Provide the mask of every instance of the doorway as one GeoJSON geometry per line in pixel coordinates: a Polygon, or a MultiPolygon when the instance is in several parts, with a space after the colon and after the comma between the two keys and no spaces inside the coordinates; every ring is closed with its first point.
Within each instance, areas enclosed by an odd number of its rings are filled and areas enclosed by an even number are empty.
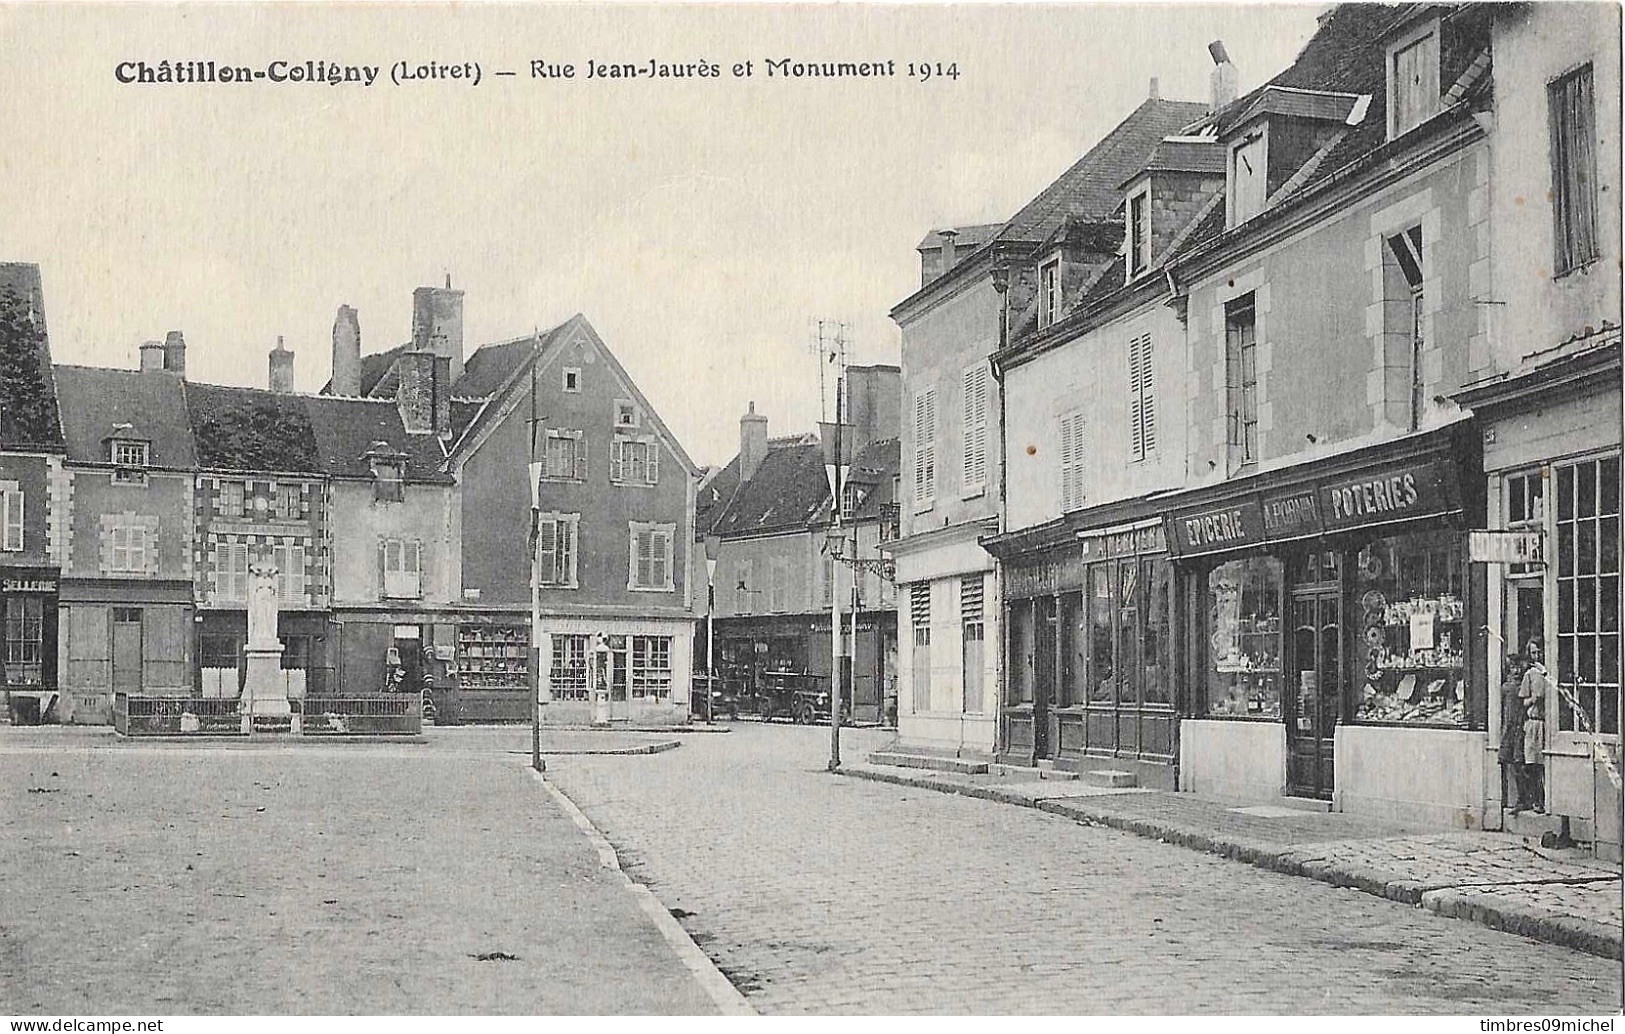
{"type": "Polygon", "coordinates": [[[141,608],[114,607],[112,615],[112,680],[114,693],[139,694],[141,690],[143,658],[141,608]]]}
{"type": "Polygon", "coordinates": [[[1334,736],[1339,717],[1343,680],[1340,591],[1333,586],[1294,590],[1291,601],[1291,654],[1287,671],[1291,679],[1282,700],[1287,742],[1287,791],[1289,795],[1330,801],[1334,786],[1334,736]]]}
{"type": "Polygon", "coordinates": [[[623,635],[607,636],[609,667],[609,716],[612,721],[625,721],[630,719],[629,684],[629,638],[623,635]]]}
{"type": "Polygon", "coordinates": [[[1051,595],[1034,598],[1034,631],[1035,635],[1033,677],[1033,757],[1035,761],[1051,757],[1049,710],[1055,699],[1057,684],[1056,672],[1057,622],[1057,599],[1051,595]]]}

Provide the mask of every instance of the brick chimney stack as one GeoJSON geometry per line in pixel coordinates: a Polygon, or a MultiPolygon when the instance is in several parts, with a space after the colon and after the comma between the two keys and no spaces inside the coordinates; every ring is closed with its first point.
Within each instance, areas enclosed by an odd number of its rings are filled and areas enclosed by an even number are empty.
{"type": "Polygon", "coordinates": [[[269,387],[272,392],[291,393],[294,389],[294,352],[285,348],[283,337],[278,334],[276,348],[269,353],[269,387]]]}
{"type": "Polygon", "coordinates": [[[452,288],[448,274],[445,287],[419,287],[413,293],[412,349],[431,351],[450,360],[450,375],[453,382],[461,377],[463,370],[463,316],[464,292],[452,288]]]}
{"type": "Polygon", "coordinates": [[[360,353],[361,339],[357,310],[346,304],[342,304],[338,308],[332,332],[332,366],[329,391],[334,395],[352,397],[360,395],[360,353]]]}
{"type": "Polygon", "coordinates": [[[430,351],[414,349],[402,353],[397,360],[395,368],[397,373],[396,403],[404,429],[410,434],[429,434],[435,432],[434,409],[434,378],[436,356],[430,351]]]}
{"type": "Polygon", "coordinates": [[[184,378],[186,369],[186,348],[182,332],[177,329],[167,332],[164,344],[164,368],[184,378]]]}
{"type": "Polygon", "coordinates": [[[748,481],[754,474],[765,458],[768,448],[768,420],[767,416],[756,414],[753,400],[749,405],[749,411],[740,419],[740,444],[739,453],[741,482],[748,481]]]}
{"type": "Polygon", "coordinates": [[[956,253],[955,242],[958,230],[951,228],[939,231],[939,236],[942,240],[941,257],[941,268],[944,275],[951,271],[956,261],[956,253]]]}
{"type": "Polygon", "coordinates": [[[1208,49],[1215,65],[1210,75],[1210,109],[1215,112],[1221,111],[1237,99],[1239,87],[1238,71],[1230,60],[1223,42],[1216,40],[1209,44],[1208,49]]]}
{"type": "Polygon", "coordinates": [[[154,340],[144,342],[140,347],[140,368],[142,372],[155,371],[162,371],[165,367],[164,343],[154,340]]]}

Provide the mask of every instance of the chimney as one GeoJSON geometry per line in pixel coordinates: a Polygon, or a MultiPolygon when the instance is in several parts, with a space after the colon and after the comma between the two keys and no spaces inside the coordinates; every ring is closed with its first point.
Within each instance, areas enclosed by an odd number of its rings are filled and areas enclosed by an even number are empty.
{"type": "Polygon", "coordinates": [[[164,344],[156,340],[144,342],[140,347],[140,368],[142,372],[163,370],[165,366],[164,344]]]}
{"type": "Polygon", "coordinates": [[[414,349],[402,353],[397,360],[395,368],[397,373],[396,403],[404,429],[410,434],[429,434],[434,432],[434,387],[435,357],[432,352],[414,349]]]}
{"type": "Polygon", "coordinates": [[[1158,77],[1151,77],[1149,81],[1148,96],[1149,100],[1160,100],[1160,85],[1158,77]]]}
{"type": "Polygon", "coordinates": [[[845,422],[852,437],[851,450],[854,455],[874,442],[899,437],[901,430],[901,389],[900,370],[897,366],[877,365],[873,366],[849,366],[846,371],[845,398],[845,422]]]}
{"type": "Polygon", "coordinates": [[[269,353],[269,374],[268,383],[270,391],[282,393],[290,393],[294,390],[293,383],[293,375],[294,353],[284,347],[284,338],[278,334],[276,348],[269,353]]]}
{"type": "Polygon", "coordinates": [[[163,347],[164,351],[164,368],[184,378],[186,367],[186,347],[182,333],[176,329],[167,333],[163,347]]]}
{"type": "Polygon", "coordinates": [[[1208,49],[1215,65],[1210,75],[1210,109],[1214,112],[1219,112],[1235,101],[1238,95],[1238,75],[1236,67],[1232,64],[1222,41],[1215,40],[1209,44],[1208,49]]]}
{"type": "Polygon", "coordinates": [[[450,358],[443,356],[435,356],[433,371],[432,423],[435,434],[443,440],[449,440],[451,435],[450,422],[450,409],[452,380],[450,376],[450,358]]]}
{"type": "Polygon", "coordinates": [[[332,333],[332,370],[329,390],[333,395],[354,397],[360,395],[360,334],[357,311],[351,305],[339,305],[332,333]]]}
{"type": "Polygon", "coordinates": [[[768,448],[768,418],[762,415],[756,414],[753,400],[749,405],[749,411],[740,419],[740,446],[739,453],[741,482],[748,481],[758,469],[765,458],[768,448]]]}
{"type": "Polygon", "coordinates": [[[449,275],[444,288],[422,287],[416,289],[413,296],[412,349],[427,350],[450,359],[450,375],[453,383],[462,376],[463,368],[463,291],[452,289],[449,275]]]}
{"type": "Polygon", "coordinates": [[[941,270],[944,275],[951,271],[955,263],[955,241],[958,231],[952,228],[939,231],[939,235],[943,241],[941,253],[941,270]]]}

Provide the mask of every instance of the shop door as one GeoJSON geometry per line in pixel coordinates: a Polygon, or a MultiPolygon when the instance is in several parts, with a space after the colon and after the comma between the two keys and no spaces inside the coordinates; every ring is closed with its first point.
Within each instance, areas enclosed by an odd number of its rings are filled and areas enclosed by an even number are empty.
{"type": "Polygon", "coordinates": [[[1035,760],[1049,758],[1051,754],[1049,711],[1054,702],[1057,685],[1057,606],[1055,597],[1038,597],[1034,602],[1035,647],[1034,654],[1033,737],[1033,756],[1035,760]]]}
{"type": "Polygon", "coordinates": [[[142,684],[141,676],[143,659],[141,612],[139,608],[115,607],[113,611],[112,634],[112,670],[114,691],[130,694],[139,694],[142,684]]]}
{"type": "Polygon", "coordinates": [[[629,682],[629,658],[628,639],[624,636],[609,636],[610,649],[609,658],[609,692],[610,718],[613,722],[630,720],[629,682]]]}
{"type": "Polygon", "coordinates": [[[1289,686],[1283,704],[1287,738],[1287,790],[1290,795],[1330,800],[1333,788],[1334,735],[1339,716],[1342,681],[1340,596],[1334,589],[1293,594],[1292,603],[1292,654],[1289,686]]]}

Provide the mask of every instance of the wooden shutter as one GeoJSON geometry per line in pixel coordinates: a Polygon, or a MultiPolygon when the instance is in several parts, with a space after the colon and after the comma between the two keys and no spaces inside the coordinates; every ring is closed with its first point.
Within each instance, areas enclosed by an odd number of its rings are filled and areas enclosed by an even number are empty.
{"type": "Polygon", "coordinates": [[[557,521],[550,519],[541,519],[538,524],[538,554],[537,561],[538,573],[537,577],[540,584],[553,584],[560,580],[557,576],[557,521]]]}
{"type": "Polygon", "coordinates": [[[1059,426],[1061,475],[1061,508],[1064,513],[1081,507],[1083,500],[1083,480],[1084,418],[1082,414],[1074,414],[1062,418],[1059,426]]]}
{"type": "Polygon", "coordinates": [[[987,406],[987,368],[982,363],[965,370],[964,382],[963,415],[963,487],[968,490],[984,486],[986,482],[987,406]]]}
{"type": "Polygon", "coordinates": [[[625,443],[623,439],[617,438],[612,441],[610,457],[610,480],[618,482],[624,479],[625,458],[624,453],[625,443]]]}
{"type": "Polygon", "coordinates": [[[560,519],[556,526],[556,549],[555,562],[558,584],[571,585],[575,583],[575,566],[577,522],[572,519],[560,519]]]}
{"type": "Polygon", "coordinates": [[[20,490],[12,489],[0,494],[0,507],[4,512],[0,517],[3,522],[3,533],[0,533],[0,548],[15,551],[23,549],[23,521],[24,495],[20,490]]]}
{"type": "Polygon", "coordinates": [[[659,479],[659,461],[660,445],[658,439],[650,438],[646,441],[647,457],[647,467],[646,482],[651,485],[657,484],[659,479]]]}
{"type": "Polygon", "coordinates": [[[584,435],[579,431],[574,433],[574,475],[577,480],[586,480],[588,475],[587,442],[584,435]]]}
{"type": "Polygon", "coordinates": [[[1557,272],[1565,272],[1591,261],[1598,256],[1595,193],[1595,133],[1591,66],[1587,65],[1551,84],[1548,91],[1552,162],[1555,262],[1557,272]]]}
{"type": "Polygon", "coordinates": [[[936,431],[935,408],[935,389],[928,389],[915,395],[915,499],[927,501],[935,498],[935,437],[936,431]]]}
{"type": "MultiPolygon", "coordinates": [[[[651,532],[652,572],[658,575],[653,582],[655,586],[663,588],[670,583],[671,535],[667,532],[662,530],[651,532]]],[[[651,443],[651,458],[655,452],[651,443]]]]}

